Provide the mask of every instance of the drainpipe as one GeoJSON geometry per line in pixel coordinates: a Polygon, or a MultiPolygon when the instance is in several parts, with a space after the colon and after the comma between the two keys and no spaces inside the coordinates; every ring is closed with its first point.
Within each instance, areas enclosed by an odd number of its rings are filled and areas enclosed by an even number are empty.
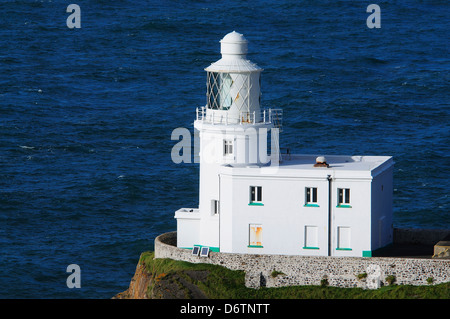
{"type": "Polygon", "coordinates": [[[332,216],[332,179],[331,175],[329,175],[327,176],[328,184],[328,256],[331,256],[331,242],[332,244],[331,237],[331,232],[332,226],[331,228],[332,216]]]}
{"type": "Polygon", "coordinates": [[[221,207],[222,205],[220,195],[221,178],[221,174],[218,174],[218,194],[219,208],[218,206],[219,214],[219,226],[218,233],[219,241],[218,239],[219,249],[219,253],[220,251],[220,243],[221,239],[220,232],[220,227],[221,213],[221,207]]]}

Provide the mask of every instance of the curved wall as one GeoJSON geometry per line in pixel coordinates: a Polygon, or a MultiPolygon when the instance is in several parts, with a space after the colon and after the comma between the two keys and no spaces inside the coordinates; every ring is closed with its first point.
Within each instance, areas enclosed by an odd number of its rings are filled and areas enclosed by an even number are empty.
{"type": "Polygon", "coordinates": [[[176,248],[176,231],[159,235],[155,240],[155,258],[167,258],[195,263],[206,263],[219,265],[234,270],[243,270],[246,274],[246,287],[257,288],[262,286],[271,287],[277,287],[299,285],[320,285],[322,280],[326,278],[330,286],[345,287],[377,288],[381,285],[387,285],[386,277],[394,275],[396,284],[411,285],[428,285],[427,278],[433,278],[433,284],[450,282],[450,259],[393,258],[389,257],[330,257],[306,256],[266,255],[253,255],[210,252],[208,257],[201,257],[192,255],[192,250],[176,248]],[[366,278],[358,280],[357,276],[364,273],[368,274],[366,278]],[[272,275],[273,270],[280,274],[274,277],[272,275]]]}

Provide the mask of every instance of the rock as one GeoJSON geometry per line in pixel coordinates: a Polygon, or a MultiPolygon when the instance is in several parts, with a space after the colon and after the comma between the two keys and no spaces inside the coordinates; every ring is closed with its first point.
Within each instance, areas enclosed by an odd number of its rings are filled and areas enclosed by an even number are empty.
{"type": "Polygon", "coordinates": [[[129,288],[125,291],[114,296],[113,299],[150,299],[147,293],[150,286],[152,282],[152,274],[146,271],[144,265],[138,263],[135,273],[130,283],[129,288]]]}
{"type": "Polygon", "coordinates": [[[206,299],[207,297],[199,287],[194,283],[205,281],[210,272],[203,270],[198,270],[172,271],[168,273],[149,272],[140,259],[133,277],[127,290],[114,296],[112,299],[206,299]]]}

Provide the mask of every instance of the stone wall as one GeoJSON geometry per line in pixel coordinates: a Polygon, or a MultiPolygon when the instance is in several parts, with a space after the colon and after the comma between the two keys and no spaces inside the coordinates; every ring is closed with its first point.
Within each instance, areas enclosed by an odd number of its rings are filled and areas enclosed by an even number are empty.
{"type": "Polygon", "coordinates": [[[346,287],[377,288],[388,283],[387,278],[395,278],[395,284],[428,285],[428,278],[432,278],[434,284],[450,282],[450,259],[430,259],[408,258],[374,257],[324,257],[302,256],[237,254],[210,252],[208,257],[193,256],[191,250],[176,248],[176,232],[161,234],[155,240],[155,258],[167,258],[195,263],[206,263],[220,265],[233,270],[243,270],[246,274],[246,287],[258,288],[262,286],[271,287],[277,287],[297,285],[321,285],[324,279],[329,286],[346,287]]]}

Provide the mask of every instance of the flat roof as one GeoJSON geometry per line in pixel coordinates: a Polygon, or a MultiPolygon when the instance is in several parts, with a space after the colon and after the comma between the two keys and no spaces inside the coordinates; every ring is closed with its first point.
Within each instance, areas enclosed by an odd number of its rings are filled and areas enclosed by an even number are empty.
{"type": "Polygon", "coordinates": [[[287,176],[310,177],[325,177],[329,175],[342,178],[349,177],[356,177],[366,178],[375,176],[392,166],[394,163],[392,156],[360,156],[338,155],[285,154],[282,154],[282,160],[278,165],[269,163],[265,165],[225,164],[223,172],[226,174],[239,175],[246,175],[273,174],[279,176],[285,175],[287,176]],[[319,155],[325,157],[328,167],[314,167],[316,159],[319,155]]]}

